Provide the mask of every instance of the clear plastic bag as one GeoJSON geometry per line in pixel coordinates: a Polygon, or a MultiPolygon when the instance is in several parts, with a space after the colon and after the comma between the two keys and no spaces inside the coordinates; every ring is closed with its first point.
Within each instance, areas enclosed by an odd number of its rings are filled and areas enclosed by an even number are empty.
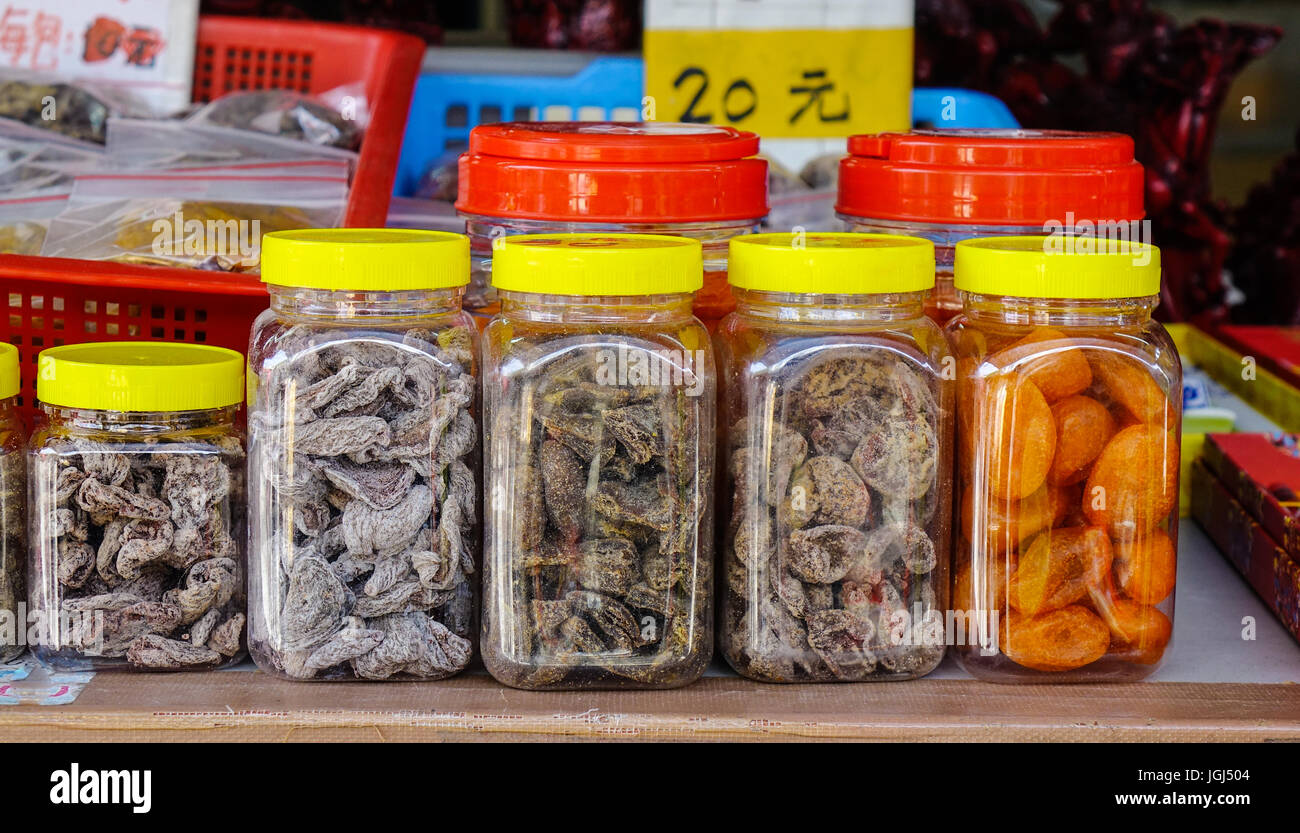
{"type": "Polygon", "coordinates": [[[37,255],[41,252],[51,220],[67,206],[71,189],[55,187],[30,192],[18,197],[0,199],[0,254],[37,255]]]}
{"type": "Polygon", "coordinates": [[[335,227],[341,222],[347,198],[347,178],[335,173],[316,175],[277,167],[264,168],[94,174],[77,178],[67,209],[52,221],[41,254],[50,256],[243,272],[258,270],[261,235],[276,230],[335,227]]]}
{"type": "Polygon", "coordinates": [[[108,160],[113,166],[128,168],[162,168],[245,163],[254,160],[300,161],[321,159],[340,160],[355,165],[356,153],[343,149],[319,146],[271,135],[208,124],[161,120],[115,118],[110,121],[107,144],[108,160]]]}
{"type": "Polygon", "coordinates": [[[364,94],[358,85],[349,85],[316,98],[288,90],[265,90],[232,92],[210,102],[186,119],[187,123],[222,127],[262,133],[311,144],[352,150],[359,146],[368,116],[364,94]]]}
{"type": "Polygon", "coordinates": [[[45,76],[7,72],[0,75],[0,132],[63,137],[74,142],[101,146],[105,143],[108,119],[113,115],[147,116],[151,114],[146,106],[119,88],[87,82],[71,82],[45,76]]]}

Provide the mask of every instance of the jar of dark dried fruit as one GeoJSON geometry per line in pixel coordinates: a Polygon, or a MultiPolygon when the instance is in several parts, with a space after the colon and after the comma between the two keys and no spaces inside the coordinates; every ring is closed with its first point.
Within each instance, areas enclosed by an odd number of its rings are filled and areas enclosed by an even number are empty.
{"type": "Polygon", "coordinates": [[[59,669],[203,670],[233,664],[244,656],[245,595],[244,590],[244,449],[236,418],[244,392],[243,357],[235,351],[205,345],[147,342],[71,344],[47,349],[39,355],[37,393],[44,417],[31,439],[29,456],[30,510],[29,606],[41,622],[40,635],[31,648],[41,662],[59,669]]]}
{"type": "Polygon", "coordinates": [[[500,307],[490,281],[493,241],[502,236],[544,233],[641,233],[685,236],[702,242],[704,282],[694,301],[694,313],[711,328],[735,306],[726,280],[728,241],[735,236],[756,231],[767,210],[767,161],[757,157],[759,136],[727,126],[663,122],[521,122],[477,126],[471,133],[468,152],[460,158],[458,210],[464,217],[474,250],[473,279],[465,307],[485,321],[500,307]]]}
{"type": "Polygon", "coordinates": [[[665,688],[689,684],[702,674],[712,651],[711,610],[716,378],[707,329],[691,314],[692,293],[702,285],[701,246],[697,241],[671,236],[610,234],[507,237],[496,249],[492,276],[503,306],[484,334],[485,477],[487,489],[482,650],[488,670],[498,681],[520,688],[665,688]]]}
{"type": "Polygon", "coordinates": [[[740,305],[717,332],[727,478],[720,641],[727,661],[743,675],[766,682],[890,680],[914,678],[933,671],[944,655],[950,522],[952,359],[941,329],[924,314],[923,302],[934,281],[933,244],[919,238],[849,234],[762,234],[733,240],[731,278],[740,305]]]}
{"type": "Polygon", "coordinates": [[[27,497],[25,463],[26,436],[23,424],[17,410],[17,399],[21,391],[19,351],[12,345],[0,343],[0,616],[8,616],[15,627],[10,629],[0,628],[0,663],[12,660],[23,652],[26,638],[19,638],[19,628],[24,626],[19,617],[19,606],[26,598],[24,579],[26,550],[25,506],[27,497]]]}
{"type": "Polygon", "coordinates": [[[849,231],[910,235],[930,239],[936,247],[937,282],[927,301],[927,312],[942,324],[962,309],[953,284],[954,245],[963,239],[1011,235],[1043,235],[1064,230],[1084,234],[1125,226],[1125,231],[1144,216],[1143,168],[1134,158],[1134,140],[1122,134],[1031,130],[948,129],[850,136],[847,154],[841,161],[836,210],[849,231]]]}
{"type": "Polygon", "coordinates": [[[963,241],[957,245],[956,281],[965,309],[947,328],[958,361],[957,480],[961,487],[952,607],[965,623],[982,631],[953,652],[965,669],[979,678],[1003,682],[1124,681],[1148,676],[1167,653],[1172,635],[1177,543],[1182,374],[1178,352],[1164,328],[1150,318],[1160,293],[1160,251],[1146,245],[1079,249],[1063,241],[1046,245],[1042,237],[1013,237],[963,241]]]}
{"type": "Polygon", "coordinates": [[[250,651],[261,669],[293,679],[432,680],[462,671],[472,656],[478,487],[476,397],[477,330],[460,306],[469,268],[469,244],[464,235],[425,231],[345,229],[278,232],[263,237],[262,278],[270,290],[271,306],[254,324],[249,351],[250,395],[250,651]]]}

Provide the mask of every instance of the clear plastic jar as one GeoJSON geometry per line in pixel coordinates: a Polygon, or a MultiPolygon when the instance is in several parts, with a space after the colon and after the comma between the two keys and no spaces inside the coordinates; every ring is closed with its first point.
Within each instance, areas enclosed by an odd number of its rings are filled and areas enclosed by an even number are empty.
{"type": "Polygon", "coordinates": [[[253,325],[249,355],[250,652],[263,671],[293,679],[431,680],[462,671],[472,657],[478,495],[476,393],[477,330],[460,305],[468,275],[469,243],[463,235],[428,231],[347,229],[280,232],[264,236],[262,277],[271,292],[271,306],[253,325]]]}
{"type": "Polygon", "coordinates": [[[24,652],[25,639],[18,639],[18,627],[23,627],[19,606],[27,600],[24,582],[27,531],[25,526],[26,486],[26,438],[24,426],[18,413],[16,401],[21,391],[19,351],[12,345],[0,343],[0,615],[7,614],[15,625],[11,638],[4,630],[0,630],[0,662],[8,662],[24,652]]]}
{"type": "Polygon", "coordinates": [[[469,151],[460,159],[458,209],[465,218],[474,256],[473,275],[464,306],[484,322],[500,308],[490,281],[493,240],[516,234],[588,233],[642,233],[686,236],[700,241],[704,248],[704,283],[694,300],[694,313],[711,328],[735,306],[727,282],[727,243],[732,237],[755,231],[767,211],[767,163],[755,155],[760,144],[756,134],[721,126],[666,123],[539,122],[480,125],[471,132],[469,151]]]}
{"type": "MultiPolygon", "coordinates": [[[[929,239],[936,247],[936,283],[927,302],[927,313],[942,324],[962,309],[953,281],[954,246],[961,240],[994,236],[1041,235],[1072,230],[1080,234],[1095,233],[1101,224],[1135,224],[1143,218],[1144,180],[1142,166],[1134,160],[1133,140],[1121,134],[1030,130],[944,129],[852,136],[848,143],[849,155],[841,160],[836,211],[849,231],[909,235],[929,239]]],[[[1146,239],[1130,231],[1132,240],[1146,239]]]]}
{"type": "Polygon", "coordinates": [[[1149,676],[1167,652],[1172,634],[1177,534],[1182,373],[1178,353],[1163,327],[1151,319],[1160,288],[1159,252],[1150,245],[1100,253],[1046,251],[1042,237],[969,240],[957,245],[956,281],[965,309],[947,327],[958,361],[958,481],[961,485],[952,608],[980,637],[967,640],[956,652],[963,667],[979,678],[1002,682],[1123,681],[1149,676]]]}
{"type": "Polygon", "coordinates": [[[933,246],[917,238],[848,234],[761,234],[732,241],[731,278],[740,305],[717,332],[727,478],[723,494],[730,507],[725,534],[720,639],[726,659],[742,675],[765,682],[844,681],[909,679],[931,672],[943,657],[950,537],[953,386],[949,348],[940,328],[924,314],[923,301],[934,280],[933,246]]]}
{"type": "Polygon", "coordinates": [[[44,417],[31,438],[29,458],[30,506],[29,606],[42,620],[41,635],[32,648],[39,661],[58,669],[206,670],[236,663],[244,656],[245,597],[244,450],[236,419],[244,391],[243,358],[238,352],[210,346],[153,342],[73,344],[44,350],[39,356],[37,391],[44,417]]]}
{"type": "Polygon", "coordinates": [[[700,244],[679,237],[640,235],[552,235],[508,238],[496,251],[493,278],[503,306],[484,334],[484,387],[486,514],[482,650],[488,671],[500,682],[519,688],[665,688],[689,684],[702,674],[712,654],[712,569],[716,378],[707,329],[691,314],[691,295],[701,285],[700,244]]]}

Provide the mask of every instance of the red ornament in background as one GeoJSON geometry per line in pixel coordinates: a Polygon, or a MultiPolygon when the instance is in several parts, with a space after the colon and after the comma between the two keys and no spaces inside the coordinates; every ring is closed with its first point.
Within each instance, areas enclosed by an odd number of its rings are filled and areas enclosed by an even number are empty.
{"type": "Polygon", "coordinates": [[[1242,323],[1300,326],[1300,130],[1295,138],[1296,150],[1279,164],[1268,182],[1257,185],[1250,191],[1244,204],[1230,214],[1228,222],[1237,242],[1227,262],[1234,284],[1245,296],[1244,302],[1233,309],[1233,320],[1242,323]]]}
{"type": "Polygon", "coordinates": [[[518,46],[610,52],[634,50],[640,47],[642,24],[641,0],[510,0],[507,7],[507,18],[512,44],[518,46]]]}
{"type": "Polygon", "coordinates": [[[1208,163],[1218,115],[1232,80],[1248,63],[1271,49],[1282,35],[1279,28],[1202,20],[1181,28],[1166,15],[1148,8],[1147,0],[1063,0],[1044,30],[1021,0],[917,0],[916,77],[917,85],[969,87],[1000,96],[1024,127],[1123,132],[1135,138],[1137,159],[1147,168],[1146,213],[1152,224],[1154,242],[1162,248],[1165,279],[1159,315],[1168,320],[1189,320],[1209,326],[1227,319],[1227,289],[1221,274],[1231,244],[1225,208],[1211,200],[1208,163]],[[1084,62],[1082,73],[1066,65],[1061,59],[1078,57],[1084,62]]]}

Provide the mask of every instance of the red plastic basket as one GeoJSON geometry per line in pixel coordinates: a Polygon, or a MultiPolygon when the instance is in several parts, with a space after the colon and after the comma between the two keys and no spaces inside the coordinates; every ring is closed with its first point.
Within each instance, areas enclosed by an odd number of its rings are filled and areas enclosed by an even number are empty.
{"type": "MultiPolygon", "coordinates": [[[[100,340],[159,340],[207,343],[245,351],[253,319],[268,305],[266,291],[257,276],[68,259],[0,255],[0,298],[8,315],[0,323],[0,338],[19,347],[24,362],[21,404],[29,417],[34,410],[36,357],[44,347],[100,340]]],[[[353,26],[204,15],[198,29],[193,98],[204,102],[233,90],[289,89],[311,94],[358,81],[364,83],[372,118],[362,143],[343,223],[355,227],[384,225],[414,85],[424,53],[424,42],[410,35],[353,26]]]]}

